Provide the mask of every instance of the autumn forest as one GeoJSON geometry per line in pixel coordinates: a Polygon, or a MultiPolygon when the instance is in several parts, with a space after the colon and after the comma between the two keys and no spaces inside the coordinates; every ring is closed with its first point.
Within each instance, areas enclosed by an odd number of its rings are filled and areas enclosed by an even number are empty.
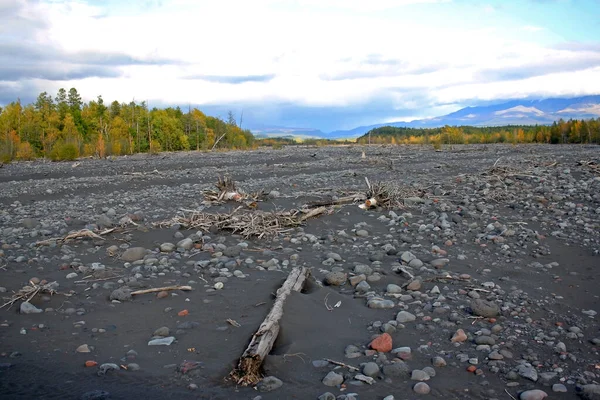
{"type": "MultiPolygon", "coordinates": [[[[256,139],[249,130],[242,129],[242,120],[238,123],[234,114],[230,111],[226,120],[206,115],[195,107],[183,111],[179,107],[149,108],[146,102],[121,103],[114,101],[107,105],[101,96],[85,104],[76,88],[71,88],[68,92],[61,88],[54,97],[46,92],[41,93],[33,104],[24,105],[18,100],[0,108],[0,162],[9,162],[13,160],[29,160],[42,157],[56,161],[63,160],[72,160],[82,156],[103,157],[147,152],[224,149],[246,149],[264,145],[276,147],[297,144],[293,139],[256,139]]],[[[488,127],[474,127],[468,126],[421,129],[417,128],[385,127],[374,129],[356,140],[359,144],[430,144],[437,148],[443,144],[492,143],[502,142],[513,143],[600,143],[600,118],[596,119],[559,121],[551,125],[488,127]]],[[[302,143],[321,145],[335,142],[313,138],[302,143]]]]}
{"type": "Polygon", "coordinates": [[[76,88],[68,90],[60,89],[54,98],[46,92],[40,94],[34,104],[22,105],[20,101],[13,102],[0,110],[0,161],[7,162],[14,159],[27,160],[42,156],[55,160],[71,160],[81,156],[103,157],[144,152],[191,150],[203,150],[216,148],[245,149],[254,146],[254,138],[249,130],[244,130],[236,124],[235,116],[230,111],[227,121],[206,115],[194,107],[184,112],[179,108],[150,109],[145,102],[120,103],[115,101],[107,105],[101,96],[85,104],[76,88]]]}

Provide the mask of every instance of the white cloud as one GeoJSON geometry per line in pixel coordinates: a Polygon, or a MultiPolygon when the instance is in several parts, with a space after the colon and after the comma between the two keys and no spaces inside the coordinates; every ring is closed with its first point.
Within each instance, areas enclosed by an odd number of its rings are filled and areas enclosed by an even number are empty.
{"type": "MultiPolygon", "coordinates": [[[[236,102],[282,101],[311,106],[341,106],[362,104],[382,96],[392,99],[395,109],[435,109],[436,104],[451,104],[472,99],[512,98],[536,94],[549,95],[600,93],[600,71],[593,63],[600,66],[600,51],[587,49],[569,49],[551,48],[522,36],[524,31],[545,34],[543,28],[531,25],[469,24],[449,22],[443,25],[429,22],[427,16],[418,21],[403,18],[404,10],[413,10],[421,4],[447,2],[434,0],[382,0],[370,3],[363,0],[299,0],[283,2],[273,0],[167,1],[161,6],[142,8],[129,3],[110,10],[78,0],[27,2],[20,0],[21,14],[29,19],[43,21],[44,25],[32,36],[39,46],[59,49],[71,55],[83,52],[125,54],[150,63],[115,67],[123,74],[118,78],[88,78],[70,81],[33,81],[41,90],[54,91],[61,87],[76,87],[88,100],[100,94],[106,99],[129,100],[133,97],[162,103],[225,104],[236,102]],[[566,59],[575,64],[582,59],[591,63],[586,71],[555,72],[535,77],[482,79],[486,70],[533,70],[541,62],[559,63],[566,59]],[[184,77],[203,76],[274,76],[270,79],[235,84],[184,77]],[[162,65],[155,65],[154,60],[170,60],[162,65]],[[365,11],[384,11],[385,16],[365,11]]],[[[483,7],[481,16],[490,12],[489,7],[483,7]]]]}

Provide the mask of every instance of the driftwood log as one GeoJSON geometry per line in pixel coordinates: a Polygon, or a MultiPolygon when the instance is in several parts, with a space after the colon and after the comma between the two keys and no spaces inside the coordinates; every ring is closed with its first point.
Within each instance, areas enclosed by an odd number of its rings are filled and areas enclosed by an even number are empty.
{"type": "Polygon", "coordinates": [[[237,368],[230,373],[230,376],[237,384],[245,386],[256,384],[261,379],[260,368],[265,358],[269,354],[278,335],[280,328],[279,322],[283,315],[283,307],[286,300],[292,291],[300,291],[303,287],[306,280],[310,273],[309,269],[305,267],[295,267],[290,273],[285,281],[277,291],[275,301],[270,311],[256,332],[252,337],[250,343],[240,358],[237,368]]]}

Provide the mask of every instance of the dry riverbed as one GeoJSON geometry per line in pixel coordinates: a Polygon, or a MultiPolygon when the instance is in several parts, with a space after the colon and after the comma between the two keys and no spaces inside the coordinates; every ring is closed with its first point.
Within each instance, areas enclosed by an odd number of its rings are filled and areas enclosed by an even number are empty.
{"type": "Polygon", "coordinates": [[[76,163],[27,162],[5,165],[0,171],[0,320],[0,397],[8,399],[187,399],[467,399],[600,399],[600,269],[600,146],[489,145],[448,147],[439,152],[420,146],[361,146],[260,150],[248,152],[138,155],[107,160],[81,160],[76,163]],[[201,211],[209,213],[275,211],[298,209],[314,201],[328,202],[367,191],[365,180],[392,183],[407,193],[399,208],[362,210],[357,203],[330,205],[324,214],[305,221],[303,226],[258,239],[211,228],[205,231],[170,223],[174,217],[201,211]],[[302,293],[293,292],[285,304],[279,337],[264,364],[264,380],[254,387],[237,386],[227,378],[269,310],[277,290],[294,266],[310,266],[312,275],[302,293]],[[217,205],[206,202],[203,193],[226,173],[247,193],[265,192],[264,198],[255,204],[232,202],[217,205]],[[191,288],[149,292],[147,288],[187,286],[191,288]]]}

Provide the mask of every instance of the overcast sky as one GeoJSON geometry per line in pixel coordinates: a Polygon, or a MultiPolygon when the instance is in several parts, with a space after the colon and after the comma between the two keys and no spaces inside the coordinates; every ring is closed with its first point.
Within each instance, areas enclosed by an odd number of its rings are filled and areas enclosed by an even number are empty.
{"type": "Polygon", "coordinates": [[[195,106],[217,116],[225,116],[226,110],[243,111],[245,123],[317,128],[324,131],[446,114],[465,106],[506,99],[600,94],[600,0],[190,0],[105,1],[33,0],[0,0],[0,105],[20,98],[25,102],[33,101],[42,90],[54,94],[61,87],[75,87],[86,101],[101,95],[107,101],[147,100],[153,105],[195,106]]]}

